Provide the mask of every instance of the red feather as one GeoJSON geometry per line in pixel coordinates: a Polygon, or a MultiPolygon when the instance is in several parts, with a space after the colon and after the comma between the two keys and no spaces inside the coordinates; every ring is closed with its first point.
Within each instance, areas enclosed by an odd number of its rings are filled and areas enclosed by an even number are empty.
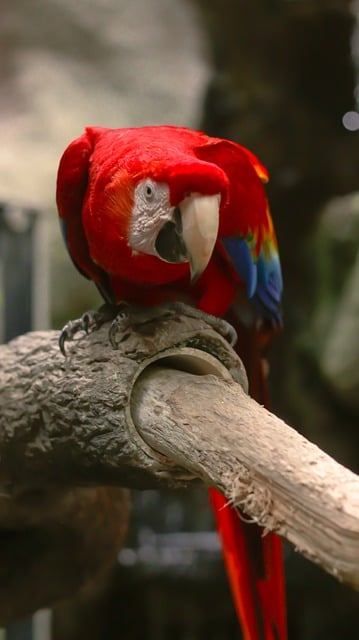
{"type": "MultiPolygon", "coordinates": [[[[239,354],[246,367],[250,383],[250,392],[261,404],[269,405],[262,359],[263,348],[280,328],[280,310],[281,277],[275,236],[262,181],[267,181],[267,172],[254,155],[236,143],[209,137],[202,133],[182,128],[165,126],[113,130],[101,128],[90,128],[67,148],[60,162],[57,186],[57,204],[68,248],[73,261],[83,274],[95,281],[106,299],[123,300],[144,305],[154,305],[167,300],[180,299],[216,316],[225,316],[234,323],[239,333],[239,354]],[[133,250],[128,240],[136,185],[147,178],[169,187],[169,206],[176,208],[189,193],[209,196],[218,194],[221,198],[218,239],[208,266],[195,284],[190,284],[188,263],[168,263],[154,255],[133,250]],[[262,316],[261,325],[256,321],[262,316]]],[[[255,525],[246,523],[217,490],[211,489],[210,495],[223,545],[223,552],[236,608],[241,622],[245,640],[286,640],[284,581],[280,538],[272,534],[263,535],[263,531],[255,525]]]]}

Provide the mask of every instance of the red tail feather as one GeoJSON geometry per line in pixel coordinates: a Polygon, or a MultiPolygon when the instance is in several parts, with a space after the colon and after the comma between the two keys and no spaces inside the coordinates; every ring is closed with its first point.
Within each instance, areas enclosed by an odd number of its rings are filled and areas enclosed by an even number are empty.
{"type": "MultiPolygon", "coordinates": [[[[281,539],[273,533],[264,534],[263,529],[256,525],[245,522],[240,515],[217,490],[211,488],[210,499],[214,510],[218,532],[221,538],[224,559],[236,610],[241,623],[244,640],[287,640],[284,574],[281,539]]],[[[240,327],[239,345],[245,345],[245,351],[240,354],[246,366],[249,379],[251,396],[268,407],[268,395],[263,365],[260,357],[259,340],[260,336],[255,329],[247,330],[240,327]]]]}
{"type": "Polygon", "coordinates": [[[244,640],[286,640],[286,625],[284,579],[282,563],[282,544],[280,538],[274,534],[270,533],[264,536],[261,528],[253,524],[249,524],[241,520],[239,515],[219,492],[212,488],[210,492],[210,500],[214,509],[218,531],[221,537],[225,564],[237,613],[241,623],[244,640]]]}

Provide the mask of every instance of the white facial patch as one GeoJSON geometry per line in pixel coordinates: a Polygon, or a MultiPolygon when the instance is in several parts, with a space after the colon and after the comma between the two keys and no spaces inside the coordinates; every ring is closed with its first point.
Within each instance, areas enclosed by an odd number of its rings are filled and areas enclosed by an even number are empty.
{"type": "Polygon", "coordinates": [[[170,197],[168,184],[162,183],[158,183],[150,179],[146,179],[137,185],[134,192],[134,201],[129,232],[129,245],[135,251],[147,254],[158,255],[155,247],[155,243],[158,235],[164,224],[173,219],[174,207],[170,205],[170,197]]]}

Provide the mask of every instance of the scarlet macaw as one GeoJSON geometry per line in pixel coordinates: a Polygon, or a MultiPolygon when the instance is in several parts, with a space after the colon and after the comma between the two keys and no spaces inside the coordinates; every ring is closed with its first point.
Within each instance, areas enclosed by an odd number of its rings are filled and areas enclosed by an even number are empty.
{"type": "MultiPolygon", "coordinates": [[[[71,258],[81,273],[94,281],[107,302],[127,301],[142,306],[152,306],[167,301],[182,300],[205,312],[230,319],[240,334],[238,351],[246,366],[252,395],[261,403],[266,404],[265,380],[261,356],[262,347],[281,325],[280,303],[282,290],[282,280],[276,240],[263,183],[267,178],[266,170],[252,153],[234,142],[210,137],[200,132],[172,126],[154,126],[140,128],[112,129],[90,127],[65,150],[59,165],[57,185],[57,204],[65,239],[71,258]]],[[[274,534],[265,534],[257,525],[245,523],[217,490],[211,488],[210,495],[214,509],[235,604],[240,619],[245,640],[285,640],[286,634],[283,569],[280,539],[274,534]]]]}

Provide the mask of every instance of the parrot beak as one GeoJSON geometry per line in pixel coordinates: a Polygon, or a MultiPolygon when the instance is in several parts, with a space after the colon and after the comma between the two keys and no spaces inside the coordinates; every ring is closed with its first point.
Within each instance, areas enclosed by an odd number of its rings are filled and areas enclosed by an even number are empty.
{"type": "Polygon", "coordinates": [[[191,282],[195,282],[207,266],[212,254],[217,237],[219,224],[220,195],[204,196],[196,194],[187,197],[174,209],[173,220],[166,223],[158,234],[155,245],[157,254],[167,262],[177,263],[190,262],[191,282]]]}
{"type": "Polygon", "coordinates": [[[217,239],[219,223],[219,216],[220,196],[216,195],[210,196],[192,195],[184,199],[180,205],[182,225],[182,238],[188,254],[190,264],[191,280],[194,283],[203,272],[207,266],[212,254],[217,239]]]}

